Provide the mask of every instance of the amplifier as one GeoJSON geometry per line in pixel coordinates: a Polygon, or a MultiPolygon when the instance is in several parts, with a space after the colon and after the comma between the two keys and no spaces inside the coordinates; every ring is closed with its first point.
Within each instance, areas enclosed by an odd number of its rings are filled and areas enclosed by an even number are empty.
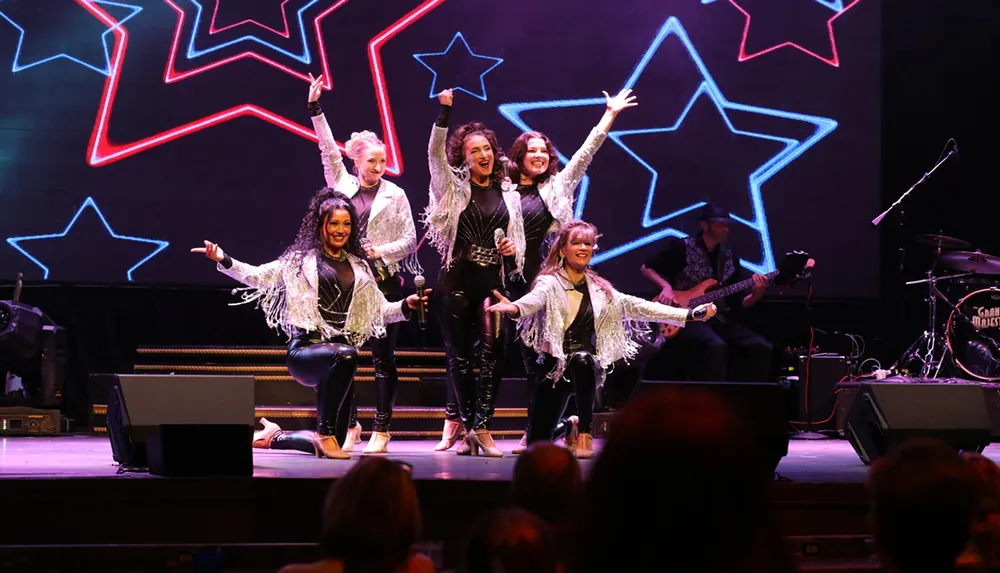
{"type": "Polygon", "coordinates": [[[12,407],[10,408],[0,408],[0,436],[58,435],[60,431],[61,415],[59,410],[44,410],[22,407],[12,407]]]}

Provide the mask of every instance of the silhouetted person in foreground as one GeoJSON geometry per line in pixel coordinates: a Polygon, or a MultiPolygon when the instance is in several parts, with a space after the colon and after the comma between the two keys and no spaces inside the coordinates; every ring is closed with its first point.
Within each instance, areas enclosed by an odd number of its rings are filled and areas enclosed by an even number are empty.
{"type": "Polygon", "coordinates": [[[519,508],[508,508],[489,511],[477,520],[470,531],[463,562],[458,570],[463,573],[563,573],[564,567],[560,562],[554,538],[548,525],[534,514],[519,508]]]}
{"type": "Polygon", "coordinates": [[[572,548],[576,545],[579,537],[577,528],[580,506],[584,498],[585,488],[578,460],[567,449],[550,443],[538,442],[522,453],[515,464],[509,503],[535,514],[551,527],[560,551],[560,558],[564,561],[570,557],[572,548]]]}

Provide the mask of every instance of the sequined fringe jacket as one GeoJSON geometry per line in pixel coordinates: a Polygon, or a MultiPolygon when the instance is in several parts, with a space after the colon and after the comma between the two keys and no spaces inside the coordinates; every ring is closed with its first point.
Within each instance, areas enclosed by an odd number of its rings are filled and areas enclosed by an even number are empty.
{"type": "Polygon", "coordinates": [[[574,218],[574,193],[597,151],[606,139],[607,134],[595,127],[591,131],[583,144],[571,158],[563,169],[539,185],[538,190],[540,197],[554,219],[551,230],[554,230],[574,218]]]}
{"type": "MultiPolygon", "coordinates": [[[[596,336],[596,361],[600,369],[598,386],[602,385],[608,367],[622,358],[627,362],[634,358],[640,348],[633,335],[646,330],[645,321],[667,323],[683,327],[687,319],[688,310],[652,302],[613,290],[611,297],[591,279],[592,270],[587,273],[587,285],[593,311],[596,336]]],[[[540,354],[547,354],[556,359],[557,364],[548,377],[556,381],[562,378],[567,358],[563,351],[564,334],[572,319],[567,296],[568,291],[574,290],[568,279],[560,275],[539,275],[531,292],[512,303],[519,308],[518,331],[524,343],[540,354]]]]}

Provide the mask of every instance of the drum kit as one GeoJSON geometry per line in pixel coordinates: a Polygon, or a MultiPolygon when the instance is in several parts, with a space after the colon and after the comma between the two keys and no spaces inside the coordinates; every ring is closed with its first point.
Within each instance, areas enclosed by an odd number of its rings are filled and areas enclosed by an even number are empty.
{"type": "Polygon", "coordinates": [[[909,285],[927,285],[928,322],[925,333],[906,349],[892,370],[905,370],[922,378],[937,378],[948,359],[961,373],[981,381],[1000,381],[1000,274],[1000,257],[970,250],[973,246],[967,241],[939,234],[925,234],[913,237],[912,242],[934,248],[934,258],[926,278],[905,283],[909,285]],[[938,313],[938,301],[946,306],[943,328],[938,313]]]}

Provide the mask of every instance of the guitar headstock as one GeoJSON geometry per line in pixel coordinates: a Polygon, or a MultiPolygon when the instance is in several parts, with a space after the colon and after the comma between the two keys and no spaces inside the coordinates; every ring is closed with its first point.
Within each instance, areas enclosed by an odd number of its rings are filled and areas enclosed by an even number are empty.
{"type": "Polygon", "coordinates": [[[815,267],[815,260],[809,257],[808,253],[801,251],[793,251],[785,254],[773,283],[780,286],[785,286],[799,279],[806,278],[809,276],[811,269],[815,267]]]}

